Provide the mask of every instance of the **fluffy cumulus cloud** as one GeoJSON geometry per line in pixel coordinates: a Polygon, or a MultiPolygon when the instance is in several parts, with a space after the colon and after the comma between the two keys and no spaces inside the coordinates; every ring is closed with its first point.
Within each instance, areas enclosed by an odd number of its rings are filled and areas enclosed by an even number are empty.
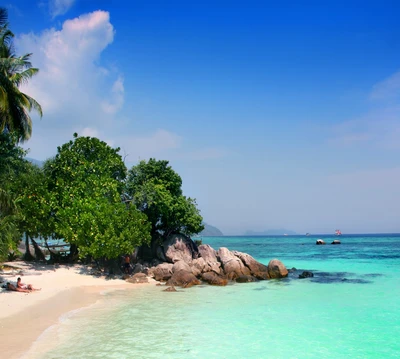
{"type": "MultiPolygon", "coordinates": [[[[181,158],[183,143],[181,136],[164,129],[158,129],[142,134],[132,120],[132,116],[123,113],[125,95],[124,76],[114,65],[107,67],[102,64],[102,52],[113,43],[115,32],[114,28],[110,21],[110,13],[103,11],[95,11],[64,22],[61,29],[51,28],[39,33],[21,34],[16,39],[17,53],[33,53],[32,64],[40,69],[40,73],[21,89],[36,99],[42,106],[44,114],[41,120],[34,115],[33,136],[25,145],[31,150],[30,157],[44,159],[54,155],[58,146],[70,140],[74,131],[81,135],[98,137],[112,146],[119,146],[129,162],[151,157],[164,158],[181,158]]],[[[203,149],[196,152],[185,151],[185,156],[197,160],[219,157],[224,154],[220,150],[203,149]]]]}
{"type": "Polygon", "coordinates": [[[54,18],[60,15],[64,15],[72,6],[74,4],[75,0],[49,0],[48,4],[50,15],[54,18]]]}
{"type": "Polygon", "coordinates": [[[85,128],[100,128],[111,124],[117,111],[122,107],[124,94],[122,77],[117,73],[109,70],[98,65],[101,54],[105,48],[113,42],[115,32],[110,20],[109,13],[104,11],[96,11],[65,22],[60,30],[53,28],[46,30],[39,34],[31,33],[18,36],[16,40],[16,46],[19,53],[33,53],[33,64],[40,69],[40,73],[22,89],[35,98],[42,106],[44,113],[43,119],[39,121],[34,117],[34,128],[32,138],[29,142],[29,147],[36,150],[39,157],[45,157],[53,148],[69,139],[74,131],[85,128]]]}

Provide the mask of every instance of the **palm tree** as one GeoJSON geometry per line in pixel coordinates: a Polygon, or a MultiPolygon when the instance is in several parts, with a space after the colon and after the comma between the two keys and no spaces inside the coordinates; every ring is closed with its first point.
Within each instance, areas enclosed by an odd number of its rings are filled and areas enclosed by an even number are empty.
{"type": "Polygon", "coordinates": [[[34,108],[42,117],[42,110],[40,104],[31,97],[20,91],[19,88],[22,84],[27,83],[40,70],[32,67],[30,60],[31,54],[27,54],[17,57],[14,51],[13,40],[14,35],[8,28],[6,9],[0,7],[0,132],[5,130],[17,134],[19,142],[27,141],[30,137],[32,132],[32,121],[29,112],[34,108]]]}

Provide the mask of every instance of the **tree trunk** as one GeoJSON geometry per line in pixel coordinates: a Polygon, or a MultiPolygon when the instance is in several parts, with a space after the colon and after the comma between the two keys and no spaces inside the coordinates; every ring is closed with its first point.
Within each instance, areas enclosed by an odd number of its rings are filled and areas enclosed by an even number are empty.
{"type": "Polygon", "coordinates": [[[34,260],[34,256],[31,254],[30,249],[29,237],[27,233],[25,233],[25,244],[26,248],[24,256],[24,260],[29,261],[30,261],[34,260]]]}
{"type": "Polygon", "coordinates": [[[41,260],[46,261],[45,256],[37,243],[33,238],[30,238],[32,243],[34,247],[35,252],[35,256],[37,260],[41,260]]]}
{"type": "Polygon", "coordinates": [[[78,248],[75,244],[71,244],[70,247],[70,252],[68,258],[70,262],[73,262],[77,260],[78,258],[78,248]]]}

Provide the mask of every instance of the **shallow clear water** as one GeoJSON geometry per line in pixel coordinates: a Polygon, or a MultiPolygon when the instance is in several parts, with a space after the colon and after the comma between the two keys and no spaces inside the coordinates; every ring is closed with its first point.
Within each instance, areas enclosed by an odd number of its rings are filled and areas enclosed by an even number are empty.
{"type": "MultiPolygon", "coordinates": [[[[107,293],[101,304],[68,317],[54,330],[41,339],[57,342],[55,348],[38,356],[42,359],[97,358],[273,358],[336,358],[400,358],[400,282],[398,275],[400,264],[400,236],[387,236],[341,236],[342,245],[315,246],[315,237],[207,237],[202,240],[216,249],[222,246],[248,253],[265,264],[272,258],[278,258],[289,268],[295,267],[299,270],[283,280],[231,285],[224,287],[199,286],[174,293],[163,292],[161,287],[139,288],[133,291],[107,293]],[[314,271],[315,278],[298,279],[298,274],[303,270],[314,271]]],[[[335,238],[319,236],[329,243],[335,238]]]]}

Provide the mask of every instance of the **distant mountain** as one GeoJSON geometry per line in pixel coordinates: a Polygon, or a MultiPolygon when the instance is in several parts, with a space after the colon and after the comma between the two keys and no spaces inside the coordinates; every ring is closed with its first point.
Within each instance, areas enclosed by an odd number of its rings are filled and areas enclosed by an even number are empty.
{"type": "Polygon", "coordinates": [[[217,228],[206,223],[204,223],[205,229],[200,233],[198,234],[201,236],[223,236],[223,233],[217,228]]]}
{"type": "Polygon", "coordinates": [[[25,159],[30,162],[38,166],[38,167],[42,167],[44,162],[42,161],[41,161],[27,157],[25,159]]]}
{"type": "Polygon", "coordinates": [[[254,231],[250,231],[250,230],[245,232],[245,235],[285,235],[283,234],[292,235],[296,235],[297,233],[293,231],[285,229],[270,229],[272,230],[267,230],[259,232],[254,231]]]}

